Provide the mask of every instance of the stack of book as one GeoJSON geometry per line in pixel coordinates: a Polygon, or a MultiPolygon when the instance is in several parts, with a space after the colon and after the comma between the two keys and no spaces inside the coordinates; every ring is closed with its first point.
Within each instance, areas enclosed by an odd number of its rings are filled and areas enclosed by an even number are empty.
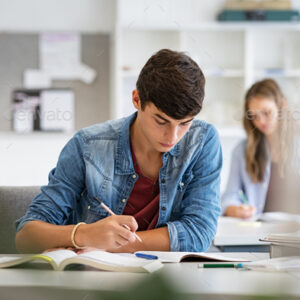
{"type": "Polygon", "coordinates": [[[291,0],[262,0],[258,1],[244,0],[226,0],[224,8],[218,16],[218,21],[300,21],[300,16],[299,11],[293,10],[291,0]]]}
{"type": "Polygon", "coordinates": [[[270,257],[272,258],[288,256],[300,256],[300,231],[296,231],[291,233],[271,234],[266,237],[262,241],[270,242],[270,257]]]}

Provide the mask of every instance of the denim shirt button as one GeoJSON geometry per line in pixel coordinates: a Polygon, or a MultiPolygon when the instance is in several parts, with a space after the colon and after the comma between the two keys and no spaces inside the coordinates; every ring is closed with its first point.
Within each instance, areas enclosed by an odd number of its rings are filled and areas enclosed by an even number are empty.
{"type": "Polygon", "coordinates": [[[163,210],[161,211],[165,211],[166,209],[166,207],[164,205],[161,209],[163,210]]]}
{"type": "Polygon", "coordinates": [[[88,208],[89,211],[90,209],[90,205],[86,208],[88,208]]]}
{"type": "Polygon", "coordinates": [[[124,203],[126,202],[126,199],[123,199],[121,200],[123,204],[124,203]]]}
{"type": "Polygon", "coordinates": [[[135,173],[133,176],[132,174],[132,178],[135,179],[136,177],[135,173]]]}
{"type": "Polygon", "coordinates": [[[165,179],[162,179],[161,182],[162,183],[164,184],[166,182],[165,179]]]}
{"type": "Polygon", "coordinates": [[[184,186],[184,182],[180,182],[180,186],[183,187],[184,186]]]}

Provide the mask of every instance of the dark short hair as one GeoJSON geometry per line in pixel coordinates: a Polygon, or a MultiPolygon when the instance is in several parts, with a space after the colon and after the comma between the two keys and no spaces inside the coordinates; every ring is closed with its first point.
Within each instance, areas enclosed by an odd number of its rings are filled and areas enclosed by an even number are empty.
{"type": "Polygon", "coordinates": [[[136,86],[141,102],[141,108],[144,109],[147,103],[151,102],[160,110],[170,117],[178,120],[190,116],[195,116],[201,111],[204,94],[205,78],[197,63],[188,56],[182,52],[173,51],[168,49],[162,49],[150,57],[142,69],[139,75],[136,86]]]}

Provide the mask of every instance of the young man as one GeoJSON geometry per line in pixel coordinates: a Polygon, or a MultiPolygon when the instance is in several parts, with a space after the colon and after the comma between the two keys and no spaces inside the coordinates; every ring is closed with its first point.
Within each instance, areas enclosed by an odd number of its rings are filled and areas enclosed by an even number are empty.
{"type": "Polygon", "coordinates": [[[137,82],[137,89],[132,92],[132,102],[138,112],[126,118],[110,121],[80,130],[67,144],[61,152],[56,168],[50,172],[48,185],[41,188],[41,193],[34,199],[25,216],[16,221],[17,229],[16,244],[20,252],[39,252],[49,248],[64,247],[94,247],[115,252],[133,252],[138,250],[205,251],[209,246],[216,232],[217,220],[220,213],[220,201],[219,190],[222,156],[219,138],[213,126],[194,118],[201,111],[204,94],[205,79],[198,65],[188,56],[179,52],[163,49],[152,56],[143,68],[137,82]],[[95,196],[109,207],[117,215],[110,215],[94,197],[95,196]],[[137,239],[135,233],[141,238],[142,242],[137,239]]]}

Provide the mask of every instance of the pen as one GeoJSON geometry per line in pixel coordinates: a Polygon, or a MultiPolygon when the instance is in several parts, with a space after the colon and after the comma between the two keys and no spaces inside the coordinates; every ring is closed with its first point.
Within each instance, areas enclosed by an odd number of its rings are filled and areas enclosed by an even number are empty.
{"type": "MultiPolygon", "coordinates": [[[[100,199],[95,196],[93,198],[98,201],[103,208],[109,213],[112,215],[116,215],[110,208],[103,203],[100,199]]],[[[139,241],[142,242],[141,238],[135,233],[134,234],[139,241]]],[[[127,229],[130,230],[130,228],[125,224],[122,225],[122,226],[127,229]]]]}
{"type": "Polygon", "coordinates": [[[158,259],[158,256],[154,255],[147,254],[143,253],[135,253],[135,256],[138,257],[146,259],[153,260],[158,259]]]}
{"type": "Polygon", "coordinates": [[[240,197],[243,203],[243,204],[248,205],[248,201],[243,191],[240,189],[239,192],[240,197]]]}
{"type": "Polygon", "coordinates": [[[243,265],[240,263],[236,264],[198,264],[198,268],[243,268],[243,265]]]}

